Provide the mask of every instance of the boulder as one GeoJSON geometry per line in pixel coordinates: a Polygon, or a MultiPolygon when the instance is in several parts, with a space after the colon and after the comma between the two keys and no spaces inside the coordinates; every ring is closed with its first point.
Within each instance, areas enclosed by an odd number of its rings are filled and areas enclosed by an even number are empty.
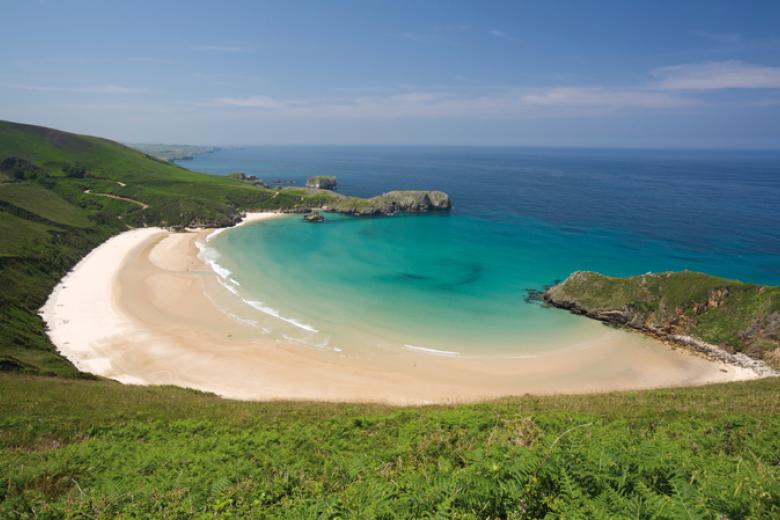
{"type": "Polygon", "coordinates": [[[303,218],[304,222],[316,223],[323,222],[325,221],[325,217],[318,212],[315,211],[310,213],[305,214],[303,218]]]}

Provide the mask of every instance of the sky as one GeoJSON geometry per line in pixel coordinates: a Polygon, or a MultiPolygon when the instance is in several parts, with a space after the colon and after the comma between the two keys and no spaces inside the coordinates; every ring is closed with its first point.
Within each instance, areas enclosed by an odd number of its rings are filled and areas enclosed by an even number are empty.
{"type": "Polygon", "coordinates": [[[576,1],[293,1],[164,1],[0,0],[0,119],[37,124],[125,141],[219,145],[348,144],[494,145],[659,148],[780,149],[780,1],[576,1]]]}

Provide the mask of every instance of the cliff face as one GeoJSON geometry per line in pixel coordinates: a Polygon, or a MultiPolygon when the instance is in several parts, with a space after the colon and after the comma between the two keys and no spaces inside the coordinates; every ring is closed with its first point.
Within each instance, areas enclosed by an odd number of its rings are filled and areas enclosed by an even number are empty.
{"type": "Polygon", "coordinates": [[[337,185],[336,176],[313,176],[308,178],[306,184],[307,188],[319,189],[332,190],[336,189],[337,185]]]}
{"type": "Polygon", "coordinates": [[[564,281],[546,290],[541,296],[548,304],[612,324],[633,328],[672,342],[710,354],[718,350],[731,355],[742,354],[780,368],[780,287],[754,285],[720,278],[701,273],[683,272],[648,274],[626,278],[609,277],[598,273],[577,271],[564,281]]]}
{"type": "Polygon", "coordinates": [[[374,215],[390,215],[402,212],[410,212],[417,213],[437,211],[447,211],[452,208],[449,197],[446,193],[438,191],[391,191],[378,196],[367,199],[361,199],[353,197],[334,197],[326,201],[323,206],[323,210],[363,216],[374,215]]]}

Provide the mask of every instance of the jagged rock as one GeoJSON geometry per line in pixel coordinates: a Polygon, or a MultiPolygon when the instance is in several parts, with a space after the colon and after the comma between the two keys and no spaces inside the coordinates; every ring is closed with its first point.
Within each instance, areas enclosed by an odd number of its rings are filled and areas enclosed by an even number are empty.
{"type": "Polygon", "coordinates": [[[391,215],[401,212],[416,212],[445,211],[451,209],[450,199],[446,193],[438,191],[392,191],[363,201],[344,203],[336,203],[332,205],[333,209],[340,212],[363,216],[380,214],[391,215]]]}
{"type": "Polygon", "coordinates": [[[723,279],[700,273],[689,272],[649,274],[627,278],[608,277],[598,273],[579,271],[572,274],[563,282],[546,289],[542,296],[546,303],[611,324],[632,328],[658,338],[696,351],[715,359],[753,370],[760,376],[779,375],[768,365],[779,366],[776,353],[780,351],[780,312],[770,311],[780,305],[780,287],[761,286],[723,279]],[[732,329],[736,334],[723,332],[732,329]],[[702,338],[713,338],[709,342],[702,338]]]}
{"type": "Polygon", "coordinates": [[[316,223],[323,222],[325,221],[325,217],[318,212],[314,212],[308,213],[304,215],[303,219],[305,222],[316,223]]]}
{"type": "Polygon", "coordinates": [[[331,190],[335,190],[337,186],[336,176],[312,176],[307,179],[306,186],[307,188],[320,189],[331,190]]]}

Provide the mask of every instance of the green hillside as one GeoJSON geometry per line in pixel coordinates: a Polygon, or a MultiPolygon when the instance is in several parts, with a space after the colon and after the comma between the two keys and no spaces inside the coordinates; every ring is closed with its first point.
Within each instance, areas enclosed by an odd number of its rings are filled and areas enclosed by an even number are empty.
{"type": "Polygon", "coordinates": [[[58,280],[86,253],[112,235],[131,227],[150,225],[174,226],[197,225],[231,225],[246,209],[293,209],[300,206],[320,206],[324,199],[314,190],[295,189],[268,190],[232,179],[196,173],[108,140],[68,133],[46,128],[0,121],[0,287],[0,366],[7,370],[77,376],[73,366],[54,352],[37,312],[58,280]]]}
{"type": "Polygon", "coordinates": [[[690,518],[767,519],[780,517],[780,386],[777,379],[686,389],[620,393],[593,396],[525,397],[484,404],[414,408],[314,403],[253,403],[232,401],[171,387],[136,387],[107,382],[0,375],[0,518],[456,518],[618,518],[667,519],[690,518]]]}
{"type": "MultiPolygon", "coordinates": [[[[180,388],[126,386],[80,374],[53,350],[37,311],[61,276],[94,246],[128,227],[150,225],[230,224],[244,209],[296,209],[325,206],[354,213],[426,209],[428,204],[449,205],[445,195],[432,192],[395,193],[366,200],[306,189],[269,190],[238,180],[197,174],[110,141],[26,125],[0,122],[0,513],[0,518],[553,518],[780,518],[780,378],[695,388],[580,396],[524,397],[470,405],[402,408],[376,405],[232,401],[180,388]]],[[[672,298],[689,298],[684,286],[672,298]]]]}
{"type": "Polygon", "coordinates": [[[668,337],[677,335],[688,336],[738,352],[742,352],[780,368],[780,287],[755,285],[695,272],[652,273],[626,278],[609,277],[598,273],[581,271],[574,273],[563,282],[548,289],[544,297],[550,303],[602,320],[668,337]]]}

